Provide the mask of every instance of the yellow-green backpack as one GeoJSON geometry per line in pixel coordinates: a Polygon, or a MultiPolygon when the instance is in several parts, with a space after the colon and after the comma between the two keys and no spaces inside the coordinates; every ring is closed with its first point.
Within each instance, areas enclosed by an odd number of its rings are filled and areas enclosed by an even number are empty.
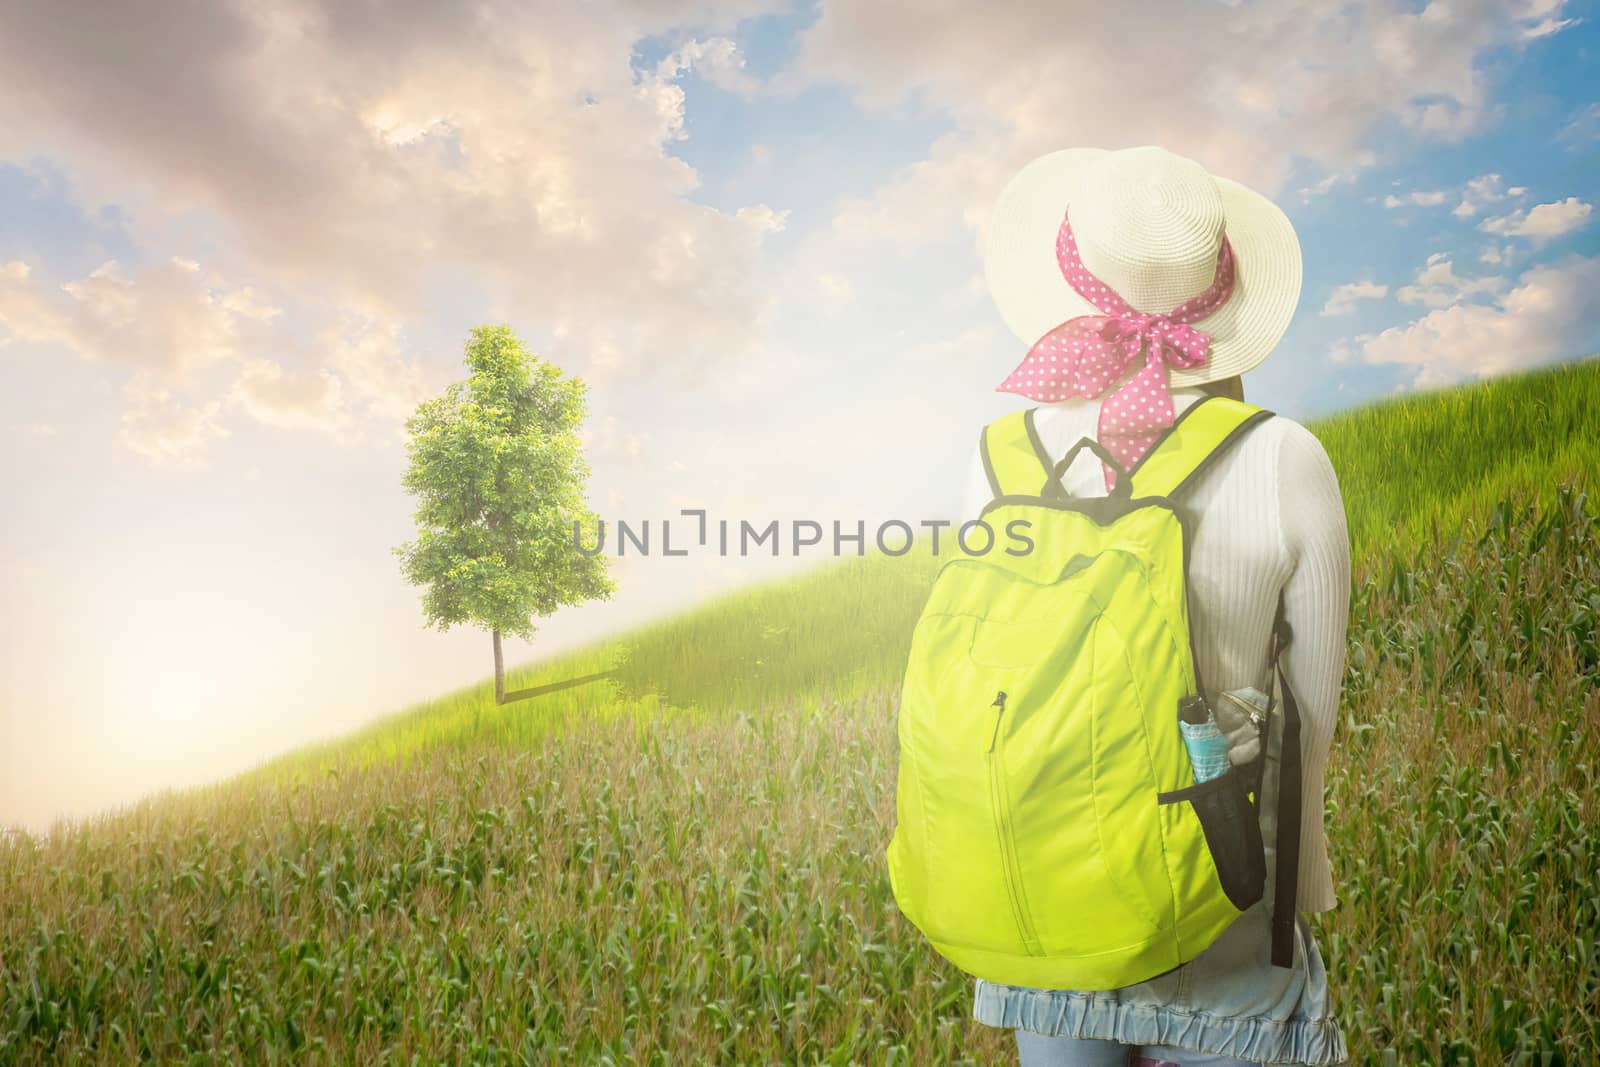
{"type": "MultiPolygon", "coordinates": [[[[941,565],[914,631],[898,709],[899,757],[895,829],[886,856],[898,907],[942,955],[967,972],[990,981],[1041,988],[1093,990],[1126,986],[1171,970],[1199,954],[1263,894],[1265,866],[1253,784],[1239,766],[1197,785],[1178,724],[1179,699],[1200,693],[1188,620],[1188,518],[1175,497],[1211,459],[1272,411],[1222,397],[1206,397],[1186,409],[1143,458],[1125,473],[1098,443],[1086,437],[1054,465],[1033,427],[1033,409],[1015,412],[985,426],[980,443],[993,497],[980,514],[996,533],[990,553],[955,556],[941,565]],[[1118,470],[1116,487],[1105,497],[1069,498],[1058,479],[1085,446],[1118,470]]],[[[1292,924],[1294,839],[1279,849],[1278,890],[1290,892],[1286,913],[1292,924]]],[[[1289,931],[1275,921],[1273,962],[1286,965],[1289,931]]],[[[1291,721],[1285,717],[1283,742],[1291,745],[1291,721]]]]}

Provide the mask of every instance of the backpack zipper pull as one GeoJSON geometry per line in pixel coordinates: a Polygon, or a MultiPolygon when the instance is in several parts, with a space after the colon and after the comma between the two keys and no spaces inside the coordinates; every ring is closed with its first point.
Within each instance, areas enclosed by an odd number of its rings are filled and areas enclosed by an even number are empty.
{"type": "Polygon", "coordinates": [[[996,744],[1001,717],[1005,708],[1006,695],[1005,691],[999,690],[994,701],[991,705],[995,710],[994,725],[987,751],[993,752],[996,744]]]}

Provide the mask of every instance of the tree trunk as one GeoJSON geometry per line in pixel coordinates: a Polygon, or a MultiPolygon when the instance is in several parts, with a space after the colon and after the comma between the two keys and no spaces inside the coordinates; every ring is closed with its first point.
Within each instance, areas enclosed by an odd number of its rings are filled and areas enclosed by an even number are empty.
{"type": "Polygon", "coordinates": [[[505,701],[505,682],[503,653],[500,631],[495,627],[493,634],[494,669],[495,681],[495,693],[497,705],[503,705],[505,701]]]}

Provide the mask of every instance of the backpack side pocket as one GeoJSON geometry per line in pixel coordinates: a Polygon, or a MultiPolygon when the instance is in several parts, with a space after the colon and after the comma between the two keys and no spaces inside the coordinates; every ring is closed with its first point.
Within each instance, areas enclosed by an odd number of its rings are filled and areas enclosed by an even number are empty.
{"type": "Polygon", "coordinates": [[[1248,801],[1240,768],[1234,768],[1217,777],[1182,789],[1157,794],[1158,804],[1188,803],[1198,817],[1224,892],[1233,906],[1243,912],[1262,898],[1265,881],[1265,857],[1256,808],[1248,801]]]}

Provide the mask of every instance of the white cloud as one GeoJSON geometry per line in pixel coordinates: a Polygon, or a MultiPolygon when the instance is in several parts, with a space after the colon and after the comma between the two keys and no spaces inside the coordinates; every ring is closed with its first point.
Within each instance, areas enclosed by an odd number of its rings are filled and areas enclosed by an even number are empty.
{"type": "Polygon", "coordinates": [[[1489,204],[1520,196],[1526,193],[1526,189],[1522,187],[1505,188],[1502,176],[1498,173],[1489,173],[1470,180],[1465,184],[1460,201],[1453,210],[1453,214],[1463,218],[1472,216],[1489,204]]]}
{"type": "Polygon", "coordinates": [[[279,311],[252,288],[234,286],[218,276],[205,274],[193,261],[173,260],[128,270],[112,259],[84,276],[49,290],[25,263],[11,262],[0,273],[0,325],[21,341],[65,346],[90,359],[156,373],[171,382],[195,369],[230,360],[262,343],[268,335],[265,326],[279,311]]]}
{"type": "Polygon", "coordinates": [[[1426,191],[1414,191],[1403,197],[1391,194],[1385,197],[1383,202],[1385,207],[1392,209],[1406,205],[1429,206],[1436,206],[1443,203],[1447,195],[1443,190],[1430,190],[1426,191]]]}
{"type": "Polygon", "coordinates": [[[763,204],[738,209],[735,213],[735,218],[759,233],[780,232],[786,227],[789,210],[776,211],[763,204]]]}
{"type": "Polygon", "coordinates": [[[1562,30],[1580,23],[1582,19],[1570,18],[1546,18],[1524,30],[1524,38],[1533,39],[1549,36],[1562,30]]]}
{"type": "Polygon", "coordinates": [[[1401,287],[1395,293],[1402,303],[1423,305],[1436,308],[1452,305],[1468,297],[1499,292],[1505,287],[1506,279],[1496,276],[1468,279],[1456,274],[1452,262],[1446,253],[1439,252],[1430,256],[1425,267],[1419,273],[1413,284],[1401,287]]]}
{"type": "MultiPolygon", "coordinates": [[[[363,5],[309,2],[288,9],[226,4],[69,12],[22,9],[8,14],[0,45],[0,159],[48,158],[62,163],[89,206],[113,201],[125,208],[136,240],[158,255],[193,248],[196,229],[237,257],[225,269],[280,295],[290,317],[332,318],[345,310],[404,324],[424,306],[428,281],[445,271],[469,277],[485,299],[567,332],[575,363],[596,352],[646,373],[701,368],[753,345],[768,313],[762,241],[783,224],[783,212],[758,204],[724,212],[690,200],[699,175],[672,151],[690,132],[677,76],[690,69],[723,86],[746,86],[739,49],[715,31],[763,8],[761,0],[546,5],[493,0],[481,5],[401,5],[376,17],[363,5]],[[663,68],[635,70],[633,46],[688,20],[707,34],[682,45],[663,68]]],[[[241,294],[231,313],[247,318],[253,305],[241,294]]]]}
{"type": "Polygon", "coordinates": [[[261,423],[283,429],[309,429],[344,437],[351,431],[351,415],[345,403],[340,379],[326,370],[288,371],[272,359],[252,359],[247,361],[229,395],[229,401],[241,408],[261,423]]]}
{"type": "Polygon", "coordinates": [[[1584,148],[1600,139],[1600,102],[1589,104],[1570,119],[1557,134],[1556,140],[1572,149],[1584,148]]]}
{"type": "Polygon", "coordinates": [[[135,374],[123,391],[127,404],[120,421],[120,438],[129,449],[145,457],[152,465],[195,468],[204,467],[211,442],[230,437],[230,432],[217,421],[222,402],[215,400],[198,404],[187,404],[146,371],[135,374]]]}
{"type": "Polygon", "coordinates": [[[317,348],[326,363],[342,380],[349,401],[361,402],[367,415],[394,421],[396,433],[404,437],[403,421],[413,413],[422,401],[441,392],[446,384],[446,375],[404,355],[401,329],[396,322],[351,314],[319,334],[317,348]]]}
{"type": "Polygon", "coordinates": [[[1569,197],[1562,201],[1540,204],[1527,211],[1518,211],[1502,216],[1487,219],[1478,227],[1486,232],[1503,236],[1518,236],[1531,238],[1536,242],[1545,242],[1578,229],[1586,224],[1593,210],[1592,205],[1575,197],[1569,197]]]}
{"type": "Polygon", "coordinates": [[[725,36],[691,40],[661,61],[656,68],[658,77],[669,80],[674,79],[686,72],[692,71],[718,87],[744,95],[752,95],[762,87],[760,81],[749,74],[745,58],[736,42],[725,36]]]}
{"type": "Polygon", "coordinates": [[[1484,247],[1479,257],[1480,262],[1490,265],[1502,266],[1510,264],[1514,257],[1514,247],[1509,244],[1501,245],[1491,244],[1484,247]]]}
{"type": "Polygon", "coordinates": [[[1358,150],[1350,166],[1331,171],[1320,180],[1299,190],[1302,202],[1306,203],[1329,192],[1338,185],[1354,183],[1359,177],[1361,172],[1375,164],[1377,155],[1370,150],[1358,150]]]}
{"type": "Polygon", "coordinates": [[[1515,287],[1490,303],[1461,303],[1431,311],[1414,322],[1345,343],[1339,354],[1346,361],[1359,357],[1371,364],[1396,364],[1416,368],[1412,387],[1425,388],[1453,383],[1471,377],[1485,377],[1588,353],[1578,349],[1591,343],[1600,324],[1600,304],[1591,295],[1600,285],[1600,258],[1573,257],[1559,264],[1538,266],[1523,273],[1515,287]]]}
{"type": "MultiPolygon", "coordinates": [[[[211,442],[229,435],[220,423],[222,400],[197,401],[186,398],[184,385],[212,369],[244,359],[268,346],[279,308],[249,286],[235,286],[191,259],[176,258],[130,270],[110,260],[83,276],[50,289],[25,263],[15,261],[0,268],[0,325],[12,340],[66,347],[85,358],[134,371],[124,390],[125,403],[118,436],[127,447],[157,465],[200,466],[211,442]]],[[[246,397],[245,410],[259,417],[268,409],[246,397]]]]}
{"type": "Polygon", "coordinates": [[[192,260],[177,258],[129,271],[111,260],[84,276],[51,288],[21,260],[0,265],[0,332],[6,339],[62,346],[90,359],[133,371],[120,437],[130,448],[157,463],[199,464],[210,441],[228,435],[219,422],[230,409],[279,429],[324,431],[345,444],[362,439],[352,419],[359,413],[401,422],[421,400],[443,388],[444,380],[401,356],[398,325],[351,314],[319,334],[314,350],[324,362],[290,369],[266,354],[285,344],[273,327],[282,310],[253,287],[236,286],[192,260]],[[239,368],[228,391],[206,403],[193,397],[201,379],[216,377],[210,372],[229,365],[239,368]]]}
{"type": "Polygon", "coordinates": [[[1006,176],[1006,168],[998,158],[972,150],[973,140],[964,134],[940,136],[931,146],[927,158],[904,169],[874,193],[865,197],[845,198],[833,220],[833,234],[851,241],[900,241],[911,244],[950,235],[957,224],[976,231],[983,224],[989,205],[981,190],[993,187],[997,193],[1006,176]]]}
{"type": "Polygon", "coordinates": [[[1517,46],[1525,29],[1550,15],[1482,0],[1410,10],[1389,0],[1324,4],[1288,17],[1268,17],[1263,7],[1134,3],[1103,6],[1091,22],[1062,5],[1042,2],[945,8],[933,19],[916,0],[890,0],[878,4],[829,4],[803,35],[797,78],[848,83],[867,107],[933,109],[950,116],[955,128],[935,141],[925,159],[902,170],[868,199],[850,202],[840,210],[840,235],[893,236],[913,242],[944,240],[966,228],[979,231],[1002,184],[1031,157],[1071,144],[1116,148],[1151,142],[1195,159],[1215,172],[1275,194],[1300,160],[1330,176],[1301,190],[1302,197],[1324,191],[1363,158],[1369,133],[1381,120],[1395,119],[1434,135],[1454,138],[1474,131],[1495,114],[1479,59],[1492,49],[1517,46]],[[1147,69],[1161,72],[1131,91],[1129,78],[1147,69]],[[1226,48],[1196,45],[1225,40],[1226,48]]]}
{"type": "Polygon", "coordinates": [[[1337,286],[1332,292],[1320,313],[1323,316],[1338,316],[1352,314],[1355,309],[1357,301],[1365,299],[1381,299],[1388,294],[1388,286],[1368,281],[1360,281],[1337,286]]]}

